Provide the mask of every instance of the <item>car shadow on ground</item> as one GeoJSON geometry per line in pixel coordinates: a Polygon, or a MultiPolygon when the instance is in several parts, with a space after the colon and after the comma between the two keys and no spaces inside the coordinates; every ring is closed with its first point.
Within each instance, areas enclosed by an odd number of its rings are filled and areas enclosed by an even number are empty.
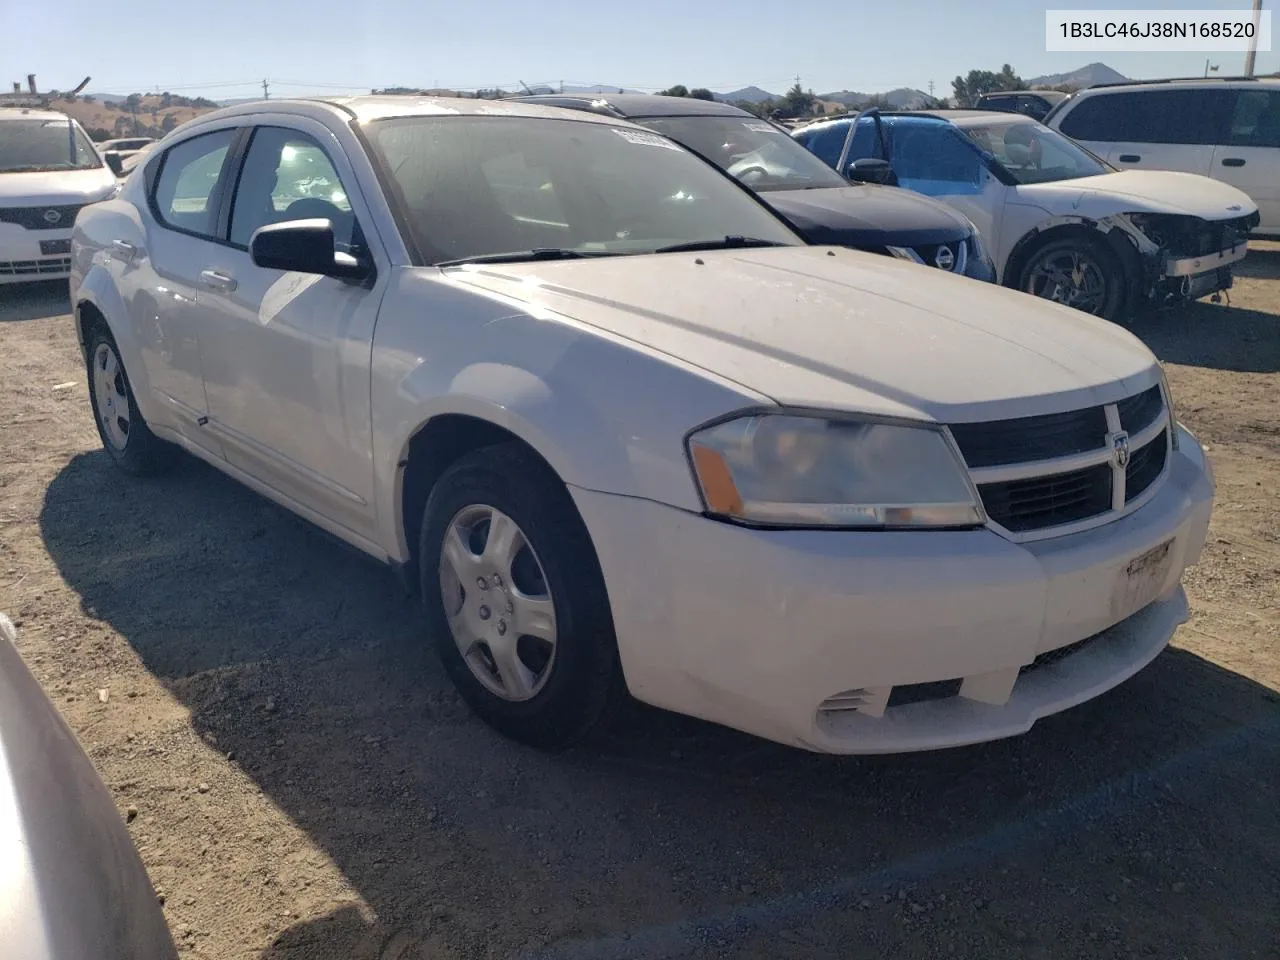
{"type": "Polygon", "coordinates": [[[36,283],[0,285],[0,322],[26,321],[70,313],[69,289],[66,279],[36,283]]]}
{"type": "Polygon", "coordinates": [[[89,615],[110,623],[186,708],[199,735],[238,766],[327,853],[377,915],[371,922],[350,906],[288,929],[262,956],[406,960],[411,957],[486,956],[942,956],[944,939],[965,955],[1058,956],[1061,942],[1110,944],[1115,930],[1136,928],[1159,955],[1243,956],[1273,933],[1280,893],[1269,867],[1280,847],[1273,802],[1280,762],[1280,715],[1272,691],[1186,652],[1172,649],[1115,692],[1037,725],[1028,736],[977,747],[901,757],[839,758],[816,756],[648,708],[632,707],[610,737],[559,755],[545,755],[505,741],[469,715],[425,646],[416,612],[386,572],[207,467],[186,459],[172,476],[147,482],[125,478],[98,452],[75,456],[49,486],[39,520],[45,545],[89,615]],[[1228,912],[1202,918],[1178,890],[1214,882],[1228,912]]]}
{"type": "Polygon", "coordinates": [[[1139,317],[1128,326],[1164,362],[1237,372],[1268,373],[1280,371],[1280,318],[1276,314],[1221,304],[1201,301],[1139,317]]]}
{"type": "Polygon", "coordinates": [[[1280,244],[1267,243],[1264,247],[1256,241],[1251,243],[1248,255],[1244,260],[1238,262],[1233,269],[1236,276],[1263,279],[1280,279],[1280,244]]]}

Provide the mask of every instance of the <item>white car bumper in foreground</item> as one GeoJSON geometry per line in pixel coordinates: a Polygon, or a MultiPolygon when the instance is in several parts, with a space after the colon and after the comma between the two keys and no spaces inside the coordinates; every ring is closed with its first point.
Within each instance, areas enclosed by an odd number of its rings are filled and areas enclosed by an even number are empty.
{"type": "Polygon", "coordinates": [[[1205,540],[1213,499],[1213,475],[1194,437],[1180,430],[1180,444],[1157,496],[1130,516],[1082,533],[1019,545],[986,530],[934,532],[761,531],[725,524],[649,501],[571,489],[597,548],[609,592],[624,670],[632,694],[646,702],[804,748],[835,753],[871,753],[922,750],[984,741],[1026,732],[1037,719],[1088,700],[1121,682],[1154,659],[1188,615],[1180,580],[1184,568],[1198,561],[1205,540]]]}

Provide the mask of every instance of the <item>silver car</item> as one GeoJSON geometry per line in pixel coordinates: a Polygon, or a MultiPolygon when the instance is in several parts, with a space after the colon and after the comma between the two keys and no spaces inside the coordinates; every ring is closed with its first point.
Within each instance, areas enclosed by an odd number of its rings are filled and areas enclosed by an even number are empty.
{"type": "Polygon", "coordinates": [[[111,796],[78,743],[15,650],[16,630],[8,619],[0,613],[0,957],[10,960],[163,960],[177,956],[156,895],[111,796]]]}

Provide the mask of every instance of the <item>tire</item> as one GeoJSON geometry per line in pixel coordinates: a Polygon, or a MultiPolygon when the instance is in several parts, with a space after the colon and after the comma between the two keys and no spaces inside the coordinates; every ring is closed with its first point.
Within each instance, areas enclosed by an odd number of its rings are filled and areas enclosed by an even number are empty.
{"type": "Polygon", "coordinates": [[[161,473],[172,464],[174,449],[152,433],[138,409],[130,383],[114,339],[105,324],[95,323],[88,333],[86,365],[90,401],[96,426],[104,448],[118,466],[130,475],[143,476],[161,473]]]}
{"type": "Polygon", "coordinates": [[[590,538],[562,482],[544,464],[519,444],[505,444],[469,453],[448,468],[433,488],[424,512],[419,543],[420,586],[430,634],[443,665],[465,701],[479,717],[513,740],[552,751],[577,743],[605,720],[626,696],[606,589],[590,538]],[[518,633],[519,626],[528,626],[534,633],[518,633]],[[448,536],[450,555],[443,553],[448,536]]]}
{"type": "Polygon", "coordinates": [[[1072,307],[1113,322],[1121,315],[1127,301],[1125,272],[1116,255],[1099,244],[1081,238],[1064,238],[1043,243],[1030,252],[1019,275],[1018,288],[1027,293],[1072,307]],[[1070,266],[1073,262],[1079,269],[1078,273],[1070,266]],[[1055,274],[1061,279],[1057,282],[1052,278],[1055,274]]]}

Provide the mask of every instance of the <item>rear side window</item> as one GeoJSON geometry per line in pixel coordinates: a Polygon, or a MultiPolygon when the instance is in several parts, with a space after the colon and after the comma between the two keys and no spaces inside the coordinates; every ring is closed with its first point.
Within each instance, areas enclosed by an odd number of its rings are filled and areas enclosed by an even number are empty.
{"type": "Polygon", "coordinates": [[[155,210],[163,223],[180,230],[212,238],[217,234],[215,193],[229,149],[236,133],[233,128],[207,134],[184,141],[171,148],[162,159],[162,166],[157,178],[154,195],[155,210]]]}
{"type": "Polygon", "coordinates": [[[1267,147],[1280,147],[1280,90],[1241,90],[1236,92],[1235,105],[1232,117],[1228,143],[1234,146],[1267,147]]]}
{"type": "Polygon", "coordinates": [[[981,98],[976,106],[982,109],[1005,112],[1014,112],[1017,110],[1018,98],[1014,96],[998,96],[988,95],[981,98]]]}
{"type": "Polygon", "coordinates": [[[1116,92],[1083,97],[1063,118],[1059,126],[1061,132],[1075,139],[1087,141],[1215,145],[1223,142],[1226,118],[1230,108],[1229,90],[1161,89],[1155,90],[1116,92]]]}

